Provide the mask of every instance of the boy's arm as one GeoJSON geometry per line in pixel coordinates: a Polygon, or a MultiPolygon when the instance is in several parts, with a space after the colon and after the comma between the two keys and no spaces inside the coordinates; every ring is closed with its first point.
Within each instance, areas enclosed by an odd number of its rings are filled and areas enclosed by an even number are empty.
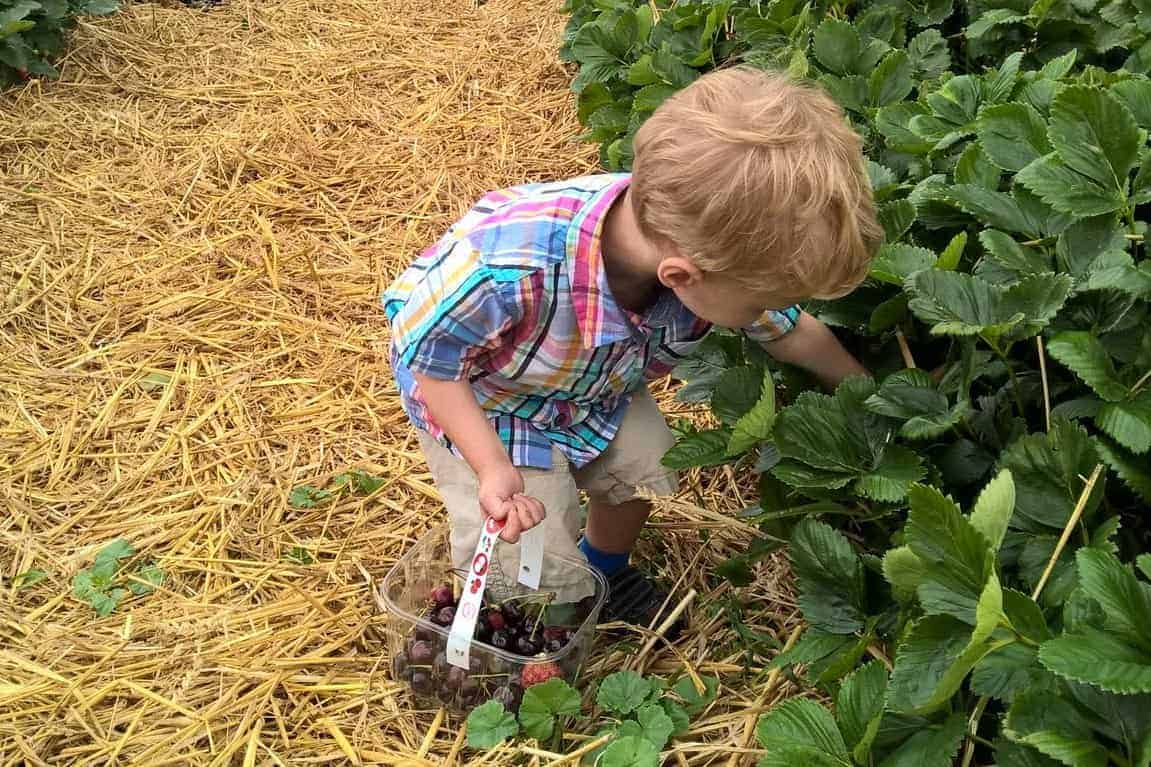
{"type": "Polygon", "coordinates": [[[512,464],[505,448],[477,401],[469,383],[465,380],[441,380],[418,374],[414,374],[427,407],[436,423],[441,426],[476,475],[479,487],[478,500],[480,508],[495,519],[507,521],[501,537],[510,542],[516,542],[522,532],[540,523],[545,515],[543,504],[537,499],[524,495],[524,483],[520,471],[512,464]]]}
{"type": "Polygon", "coordinates": [[[803,368],[817,377],[824,386],[834,389],[843,378],[855,375],[870,375],[869,371],[848,352],[825,324],[809,314],[801,311],[792,330],[773,340],[767,341],[763,345],[770,355],[777,360],[803,368]]]}

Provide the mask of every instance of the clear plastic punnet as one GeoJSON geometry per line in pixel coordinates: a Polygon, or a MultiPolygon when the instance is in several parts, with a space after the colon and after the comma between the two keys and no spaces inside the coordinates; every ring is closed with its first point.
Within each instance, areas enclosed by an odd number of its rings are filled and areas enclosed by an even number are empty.
{"type": "Polygon", "coordinates": [[[449,585],[456,605],[469,573],[453,566],[449,527],[445,524],[424,535],[375,586],[378,606],[387,617],[387,651],[393,678],[408,685],[418,703],[464,713],[486,700],[499,699],[511,710],[518,708],[524,688],[544,677],[559,676],[574,685],[593,643],[596,624],[609,589],[603,576],[584,561],[548,553],[545,546],[539,588],[533,590],[518,583],[515,574],[500,566],[501,557],[492,556],[484,593],[485,614],[494,611],[513,616],[501,630],[509,643],[505,650],[492,645],[491,622],[482,616],[468,650],[467,668],[458,668],[446,660],[450,627],[435,622],[437,588],[449,585]],[[539,650],[526,656],[518,643],[523,636],[539,650]],[[559,594],[572,594],[573,583],[584,596],[573,602],[563,601],[559,594]]]}

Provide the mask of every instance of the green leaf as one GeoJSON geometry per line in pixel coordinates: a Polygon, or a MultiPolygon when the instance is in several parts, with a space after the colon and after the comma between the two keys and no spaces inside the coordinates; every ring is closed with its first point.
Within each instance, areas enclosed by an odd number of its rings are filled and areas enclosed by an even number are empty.
{"type": "Polygon", "coordinates": [[[1101,604],[1107,615],[1107,628],[1118,636],[1151,653],[1151,591],[1142,587],[1129,567],[1124,565],[1110,552],[1092,548],[1082,548],[1075,554],[1081,587],[1087,595],[1101,604]]]}
{"type": "Polygon", "coordinates": [[[662,457],[662,465],[675,469],[682,469],[720,465],[728,462],[729,458],[727,450],[732,434],[731,429],[724,428],[700,431],[683,437],[662,457]]]}
{"type": "Polygon", "coordinates": [[[914,86],[912,65],[906,52],[902,50],[895,50],[887,54],[871,74],[868,81],[868,93],[871,106],[876,107],[888,106],[900,102],[909,95],[914,86]]]}
{"type": "MultiPolygon", "coordinates": [[[[1062,531],[1084,487],[1084,478],[1090,475],[1096,463],[1095,450],[1085,430],[1073,423],[1055,419],[1048,434],[1028,434],[1010,445],[1000,457],[1000,467],[1011,471],[1016,487],[1016,514],[1012,523],[1014,527],[1035,532],[1051,529],[1062,531]]],[[[1089,520],[1099,498],[1084,511],[1084,518],[1089,520]]]]}
{"type": "Polygon", "coordinates": [[[855,671],[844,679],[836,699],[836,717],[847,748],[851,750],[857,763],[866,764],[884,712],[886,701],[887,671],[880,661],[871,661],[855,671]]]}
{"type": "Polygon", "coordinates": [[[875,119],[875,127],[884,137],[892,150],[914,154],[926,154],[932,149],[934,142],[925,140],[910,128],[911,121],[916,118],[926,116],[929,112],[925,106],[916,102],[905,102],[880,109],[875,119]]]}
{"type": "Polygon", "coordinates": [[[719,678],[712,676],[703,676],[699,677],[705,688],[701,694],[697,689],[691,676],[687,675],[678,680],[672,689],[681,699],[688,714],[693,716],[701,712],[716,699],[719,686],[719,678]]]}
{"type": "Polygon", "coordinates": [[[906,542],[925,567],[925,576],[918,589],[921,603],[928,614],[949,614],[972,625],[975,621],[977,604],[994,569],[994,555],[989,543],[961,513],[955,503],[933,487],[916,485],[909,490],[908,497],[911,508],[905,532],[906,542]]]}
{"type": "Polygon", "coordinates": [[[1021,245],[1008,235],[993,229],[987,229],[980,233],[979,238],[986,251],[987,259],[1016,278],[1037,274],[1050,273],[1052,269],[1050,259],[1038,250],[1021,245]]]}
{"type": "Polygon", "coordinates": [[[1096,741],[1089,724],[1070,702],[1043,691],[1023,691],[1018,694],[1008,712],[1004,725],[1004,733],[1014,741],[1028,745],[1070,767],[1107,767],[1109,762],[1106,749],[1096,741]]]}
{"type": "Polygon", "coordinates": [[[295,508],[313,508],[330,500],[334,497],[331,492],[308,485],[302,485],[294,488],[289,495],[289,505],[295,508]]]}
{"type": "Polygon", "coordinates": [[[119,11],[119,3],[115,0],[87,0],[78,12],[88,15],[109,15],[119,11]]]}
{"type": "Polygon", "coordinates": [[[864,400],[876,391],[874,381],[862,379],[849,379],[840,385],[833,396],[824,395],[813,392],[802,392],[792,405],[779,412],[773,435],[782,455],[802,462],[816,468],[844,474],[849,477],[868,469],[876,462],[876,451],[869,436],[861,407],[864,400]]]}
{"type": "Polygon", "coordinates": [[[1142,142],[1137,125],[1129,110],[1112,94],[1101,89],[1085,86],[1070,86],[1061,90],[1052,105],[1049,137],[1060,157],[1069,168],[1095,181],[1103,188],[1116,191],[1122,196],[1127,176],[1138,160],[1138,153],[1142,142]]]}
{"type": "MultiPolygon", "coordinates": [[[[866,472],[856,480],[854,487],[857,492],[875,501],[894,503],[905,497],[911,484],[924,479],[925,473],[922,458],[914,451],[901,445],[890,445],[885,448],[879,461],[875,468],[866,472]]],[[[910,424],[924,419],[913,419],[910,424]]]]}
{"type": "Polygon", "coordinates": [[[1127,387],[1119,380],[1110,356],[1098,338],[1087,331],[1064,331],[1054,335],[1047,343],[1047,350],[1050,355],[1074,372],[1098,394],[1106,400],[1114,402],[1124,399],[1128,393],[1127,387]]]}
{"type": "Polygon", "coordinates": [[[992,161],[1005,170],[1019,171],[1035,160],[1051,151],[1051,145],[1046,134],[1046,126],[1041,116],[1029,104],[1011,103],[987,107],[980,113],[977,130],[980,143],[992,161]]]}
{"type": "Polygon", "coordinates": [[[952,239],[936,261],[935,268],[947,271],[954,271],[958,266],[967,242],[967,232],[959,232],[952,239]]]}
{"type": "Polygon", "coordinates": [[[1110,90],[1131,112],[1139,126],[1146,129],[1151,129],[1151,81],[1143,79],[1129,79],[1118,82],[1111,86],[1110,90]]]}
{"type": "Polygon", "coordinates": [[[759,398],[755,405],[735,422],[727,452],[732,455],[740,454],[769,438],[776,418],[774,381],[770,372],[765,372],[763,376],[759,398]]]}
{"type": "Polygon", "coordinates": [[[998,188],[1001,172],[999,168],[993,164],[978,143],[973,142],[964,150],[957,163],[954,175],[956,182],[961,184],[981,186],[994,191],[998,188]]]}
{"type": "Polygon", "coordinates": [[[878,334],[904,321],[908,315],[908,296],[901,292],[892,298],[879,304],[872,312],[868,322],[868,329],[871,333],[878,334]]]}
{"type": "Polygon", "coordinates": [[[958,418],[952,419],[949,412],[949,403],[946,396],[939,391],[935,382],[927,372],[917,369],[909,369],[893,373],[884,380],[878,392],[866,400],[865,407],[871,412],[907,421],[901,429],[902,435],[913,438],[935,436],[947,430],[958,418]]]}
{"type": "Polygon", "coordinates": [[[644,737],[658,750],[663,749],[675,729],[674,723],[661,706],[657,704],[652,703],[641,706],[636,713],[637,722],[644,737]]]}
{"type": "Polygon", "coordinates": [[[1027,23],[1029,16],[1022,15],[1009,8],[995,8],[984,13],[967,27],[965,34],[969,40],[975,40],[983,36],[992,29],[999,26],[1014,24],[1027,23]]]}
{"type": "Polygon", "coordinates": [[[1151,656],[1108,634],[1094,629],[1080,634],[1067,634],[1045,642],[1039,649],[1039,659],[1048,670],[1065,678],[1097,686],[1106,691],[1119,694],[1129,694],[1151,692],[1151,656]]]}
{"type": "Polygon", "coordinates": [[[1140,554],[1136,559],[1136,564],[1140,571],[1148,580],[1151,580],[1151,554],[1144,553],[1146,554],[1140,554]]]}
{"type": "Polygon", "coordinates": [[[950,67],[951,61],[950,53],[946,42],[939,30],[933,28],[924,30],[915,36],[907,45],[907,52],[912,65],[917,75],[922,79],[931,79],[940,75],[950,67]]]}
{"type": "Polygon", "coordinates": [[[28,588],[44,580],[49,577],[49,573],[39,568],[32,568],[13,577],[13,585],[18,589],[28,588]]]}
{"type": "Polygon", "coordinates": [[[817,28],[814,37],[814,53],[819,63],[835,74],[844,75],[858,72],[859,61],[863,54],[861,38],[855,28],[849,23],[833,19],[827,19],[817,28]]]}
{"type": "Polygon", "coordinates": [[[651,684],[639,674],[633,671],[619,671],[608,676],[601,682],[597,695],[597,704],[602,707],[616,714],[623,715],[631,713],[642,705],[651,691],[651,684]]]}
{"type": "Polygon", "coordinates": [[[129,583],[129,588],[133,594],[138,596],[152,592],[157,587],[162,585],[165,575],[163,571],[154,563],[149,563],[133,573],[133,577],[139,580],[134,580],[129,583]]]}
{"type": "Polygon", "coordinates": [[[135,549],[125,538],[117,538],[104,546],[96,555],[94,561],[94,567],[101,568],[110,566],[113,573],[121,560],[129,558],[135,554],[135,549]]]}
{"type": "Polygon", "coordinates": [[[611,742],[601,753],[597,761],[597,767],[659,767],[659,751],[647,738],[632,735],[628,735],[611,742]]]}
{"type": "Polygon", "coordinates": [[[470,711],[466,721],[467,744],[470,748],[483,749],[492,748],[510,737],[514,737],[519,732],[519,725],[513,715],[507,711],[500,701],[490,700],[470,711]]]}
{"type": "Polygon", "coordinates": [[[908,305],[920,319],[933,325],[931,333],[954,335],[982,335],[993,339],[1013,330],[1017,336],[1035,335],[1055,316],[1070,292],[1071,280],[1067,275],[1033,275],[1007,288],[996,286],[967,274],[927,269],[908,278],[907,286],[913,296],[908,305]]]}
{"type": "Polygon", "coordinates": [[[1116,441],[1136,454],[1142,454],[1151,449],[1151,389],[1133,400],[1109,403],[1103,406],[1095,417],[1095,424],[1116,441]]]}
{"type": "Polygon", "coordinates": [[[809,667],[822,665],[831,658],[847,651],[858,642],[853,635],[830,634],[814,628],[808,628],[791,649],[780,653],[768,665],[767,669],[784,668],[806,663],[809,667]]]}
{"type": "Polygon", "coordinates": [[[790,551],[792,568],[799,585],[799,604],[805,618],[812,627],[829,633],[848,634],[862,630],[866,623],[864,568],[862,562],[843,535],[829,526],[808,516],[798,524],[792,534],[790,551]]]}
{"type": "Polygon", "coordinates": [[[916,207],[909,199],[900,199],[881,205],[879,209],[879,220],[884,229],[887,242],[892,243],[902,237],[910,228],[916,217],[916,207]]]}
{"type": "Polygon", "coordinates": [[[1022,232],[1029,235],[1038,235],[1013,196],[1002,192],[994,191],[978,185],[968,184],[955,184],[939,190],[941,199],[975,217],[983,224],[1012,232],[1022,232]]]}
{"type": "Polygon", "coordinates": [[[969,75],[960,75],[949,80],[937,91],[927,96],[927,102],[936,116],[955,128],[967,131],[976,118],[983,99],[983,87],[979,78],[969,75]]]}
{"type": "Polygon", "coordinates": [[[894,667],[888,690],[889,705],[893,710],[908,713],[927,713],[943,705],[958,689],[966,675],[980,658],[970,648],[970,629],[951,616],[938,615],[920,618],[897,649],[894,667]]]}
{"type": "Polygon", "coordinates": [[[90,605],[100,617],[106,617],[116,610],[119,604],[128,592],[124,589],[118,588],[108,592],[93,592],[89,595],[87,600],[90,605]]]}
{"type": "Polygon", "coordinates": [[[909,546],[904,545],[888,550],[883,559],[883,569],[884,575],[899,600],[905,602],[910,602],[916,597],[919,585],[926,579],[926,567],[909,546]]]}
{"type": "Polygon", "coordinates": [[[714,413],[724,424],[730,425],[735,423],[757,403],[761,394],[763,372],[755,367],[747,365],[727,369],[720,377],[712,397],[711,406],[714,413]]]}
{"type": "Polygon", "coordinates": [[[553,678],[542,683],[531,686],[525,691],[519,711],[520,723],[527,735],[538,740],[544,740],[552,735],[556,717],[579,715],[580,709],[580,694],[566,682],[558,678],[553,678]]]}
{"type": "Polygon", "coordinates": [[[633,94],[632,109],[636,112],[651,112],[658,108],[661,104],[677,92],[677,87],[661,84],[655,84],[640,88],[633,94]]]}
{"type": "MultiPolygon", "coordinates": [[[[907,277],[919,271],[930,268],[936,264],[936,256],[930,250],[900,243],[882,245],[871,264],[869,274],[871,278],[890,284],[902,286],[907,277]]],[[[904,200],[907,204],[912,204],[904,200]]]]}
{"type": "Polygon", "coordinates": [[[1138,460],[1128,452],[1108,441],[1103,439],[1096,439],[1093,444],[1099,456],[1120,479],[1146,502],[1151,504],[1151,472],[1147,469],[1145,461],[1138,460]]]}
{"type": "Polygon", "coordinates": [[[287,550],[282,556],[282,559],[291,563],[304,566],[314,564],[315,559],[309,550],[305,547],[297,545],[287,550]]]}
{"type": "Polygon", "coordinates": [[[1067,166],[1054,152],[1035,160],[1016,174],[1016,181],[1035,194],[1058,211],[1074,215],[1081,218],[1109,213],[1122,209],[1126,203],[1126,197],[1122,189],[1105,187],[1067,166]]]}
{"type": "Polygon", "coordinates": [[[690,717],[683,707],[671,700],[664,698],[658,702],[673,725],[672,736],[680,735],[686,732],[690,729],[690,717]]]}
{"type": "MultiPolygon", "coordinates": [[[[952,767],[966,732],[966,717],[958,713],[947,718],[943,723],[919,728],[892,753],[880,763],[878,767],[952,767]]],[[[1018,767],[1020,766],[1003,764],[999,767],[1018,767]]]]}
{"type": "Polygon", "coordinates": [[[969,520],[971,527],[978,531],[991,546],[992,551],[998,551],[1006,532],[1015,507],[1015,486],[1013,478],[1009,470],[1003,469],[981,492],[974,506],[969,520]]]}
{"type": "Polygon", "coordinates": [[[988,654],[978,662],[973,671],[970,682],[971,691],[979,695],[1009,701],[1019,692],[1036,687],[1046,673],[1038,663],[1036,650],[1018,642],[1007,645],[988,654]]]}
{"type": "Polygon", "coordinates": [[[761,718],[757,727],[757,738],[768,753],[760,763],[761,767],[782,767],[840,765],[848,766],[852,764],[847,748],[830,712],[814,701],[803,698],[789,698],[776,706],[761,718]]]}

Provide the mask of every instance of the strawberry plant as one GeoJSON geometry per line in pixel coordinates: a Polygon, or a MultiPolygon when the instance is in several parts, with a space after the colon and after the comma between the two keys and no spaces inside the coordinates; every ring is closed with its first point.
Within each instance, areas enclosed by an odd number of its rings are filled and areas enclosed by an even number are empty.
{"type": "Polygon", "coordinates": [[[66,31],[74,26],[76,17],[84,15],[100,16],[116,12],[120,6],[117,0],[0,0],[0,86],[10,85],[32,76],[55,77],[59,74],[51,62],[64,51],[66,31]]]}
{"type": "Polygon", "coordinates": [[[139,564],[130,570],[121,563],[135,555],[136,549],[125,539],[119,538],[108,543],[97,553],[91,566],[81,570],[74,575],[72,582],[73,595],[90,606],[101,618],[110,615],[129,594],[140,596],[151,592],[164,581],[164,573],[155,563],[139,564]]]}
{"type": "Polygon", "coordinates": [[[759,503],[741,514],[765,534],[716,573],[740,586],[751,580],[750,564],[787,538],[808,629],[799,644],[773,662],[803,669],[803,678],[835,702],[830,708],[798,700],[765,717],[759,733],[770,764],[1151,765],[1146,607],[1151,533],[1144,511],[1151,498],[1151,270],[1145,241],[1151,193],[1151,24],[1134,2],[891,0],[855,3],[782,0],[568,0],[571,15],[561,56],[579,66],[573,85],[587,139],[599,142],[605,167],[626,170],[636,129],[663,100],[713,67],[735,63],[778,69],[818,82],[839,102],[861,137],[885,238],[864,284],[846,298],[804,306],[830,326],[874,374],[823,392],[796,370],[775,366],[736,335],[716,330],[674,373],[684,381],[679,398],[708,404],[714,419],[709,429],[681,423],[665,464],[682,469],[730,464],[758,476],[759,503]]]}

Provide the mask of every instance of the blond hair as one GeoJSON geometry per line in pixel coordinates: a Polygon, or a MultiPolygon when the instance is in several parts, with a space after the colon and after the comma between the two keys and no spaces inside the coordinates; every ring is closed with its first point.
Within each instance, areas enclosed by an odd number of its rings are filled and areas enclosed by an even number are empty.
{"type": "Polygon", "coordinates": [[[839,297],[851,291],[865,278],[871,257],[882,239],[858,137],[835,102],[823,90],[748,67],[735,67],[708,73],[665,101],[642,126],[636,137],[631,191],[640,226],[646,235],[670,242],[706,272],[722,272],[746,287],[766,289],[798,299],[839,297]]]}

